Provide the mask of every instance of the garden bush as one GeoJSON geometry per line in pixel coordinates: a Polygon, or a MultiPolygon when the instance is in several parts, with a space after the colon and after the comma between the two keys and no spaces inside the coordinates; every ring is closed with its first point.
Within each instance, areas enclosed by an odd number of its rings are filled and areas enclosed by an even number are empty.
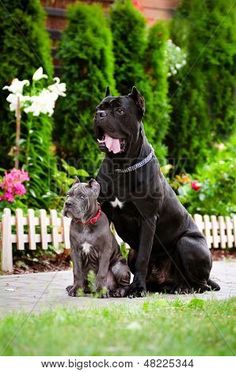
{"type": "Polygon", "coordinates": [[[148,37],[148,41],[145,54],[145,70],[150,81],[153,97],[152,102],[152,106],[149,111],[147,116],[147,120],[150,130],[148,131],[151,135],[151,140],[158,156],[159,160],[164,160],[166,153],[166,148],[164,144],[164,140],[168,130],[170,119],[170,105],[168,95],[168,75],[169,67],[167,61],[167,52],[169,33],[169,24],[163,21],[159,21],[149,29],[148,37]],[[151,129],[153,133],[150,133],[151,129]]]}
{"type": "Polygon", "coordinates": [[[198,213],[202,214],[225,215],[229,215],[236,212],[236,190],[235,186],[236,164],[236,135],[234,134],[226,144],[221,143],[217,145],[215,150],[213,150],[208,162],[203,165],[197,167],[196,171],[193,175],[183,174],[175,176],[170,182],[172,186],[177,192],[181,201],[191,214],[198,213]]]}
{"type": "MultiPolygon", "coordinates": [[[[11,83],[12,79],[17,77],[21,80],[26,79],[30,79],[37,68],[42,66],[47,75],[52,79],[53,68],[49,36],[45,29],[45,16],[39,0],[14,0],[10,2],[6,0],[1,0],[0,25],[0,48],[1,52],[0,61],[0,88],[11,83]]],[[[43,198],[50,193],[50,182],[55,163],[52,151],[52,119],[45,115],[32,118],[31,139],[29,151],[29,163],[27,168],[30,178],[30,183],[29,192],[26,196],[28,204],[32,206],[38,206],[47,205],[47,198],[43,198]]],[[[6,101],[6,93],[1,94],[0,103],[0,140],[1,144],[0,148],[1,168],[8,169],[13,166],[13,157],[9,156],[9,153],[14,155],[15,131],[15,120],[14,113],[9,111],[9,105],[6,101]]],[[[22,129],[21,146],[25,146],[24,142],[28,129],[28,119],[25,114],[22,114],[22,129]]]]}
{"type": "Polygon", "coordinates": [[[67,97],[61,104],[57,114],[55,137],[58,143],[59,151],[72,165],[85,168],[90,174],[94,174],[98,166],[100,157],[93,134],[93,118],[96,106],[103,97],[107,86],[114,92],[115,86],[113,78],[113,61],[111,33],[107,24],[102,8],[98,5],[89,5],[77,3],[68,7],[68,25],[66,29],[63,33],[62,40],[59,49],[59,55],[61,63],[61,73],[63,81],[67,84],[67,97]]]}
{"type": "Polygon", "coordinates": [[[175,43],[187,50],[187,63],[178,74],[171,77],[171,87],[170,96],[173,107],[172,116],[172,122],[168,138],[169,153],[172,158],[185,160],[185,169],[190,172],[207,159],[208,149],[214,142],[224,141],[232,134],[236,120],[235,99],[236,77],[235,63],[236,53],[235,45],[236,41],[236,5],[234,0],[209,0],[205,1],[193,0],[183,0],[174,17],[172,28],[172,37],[175,43]]]}

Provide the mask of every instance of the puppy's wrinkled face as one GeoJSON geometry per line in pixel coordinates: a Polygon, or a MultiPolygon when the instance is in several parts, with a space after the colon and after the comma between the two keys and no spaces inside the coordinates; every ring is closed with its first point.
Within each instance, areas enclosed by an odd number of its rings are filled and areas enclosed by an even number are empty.
{"type": "Polygon", "coordinates": [[[63,213],[64,216],[69,217],[73,219],[86,220],[90,212],[92,213],[95,209],[97,204],[97,199],[99,195],[100,190],[100,186],[96,180],[92,179],[87,183],[82,183],[78,180],[74,183],[66,195],[66,199],[64,204],[63,213]]]}
{"type": "Polygon", "coordinates": [[[133,87],[131,92],[126,96],[119,96],[117,97],[109,95],[103,99],[100,104],[96,107],[96,111],[94,119],[94,129],[100,150],[109,153],[118,154],[126,152],[131,141],[135,142],[138,138],[140,131],[141,122],[145,109],[145,103],[143,98],[135,87],[133,87]]]}

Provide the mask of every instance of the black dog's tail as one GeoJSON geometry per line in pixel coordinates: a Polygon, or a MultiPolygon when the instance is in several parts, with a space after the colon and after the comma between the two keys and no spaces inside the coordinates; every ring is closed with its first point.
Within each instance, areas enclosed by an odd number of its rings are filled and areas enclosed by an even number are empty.
{"type": "Polygon", "coordinates": [[[213,280],[209,279],[207,282],[207,284],[212,288],[210,289],[214,291],[218,291],[220,290],[220,286],[215,282],[213,280]]]}

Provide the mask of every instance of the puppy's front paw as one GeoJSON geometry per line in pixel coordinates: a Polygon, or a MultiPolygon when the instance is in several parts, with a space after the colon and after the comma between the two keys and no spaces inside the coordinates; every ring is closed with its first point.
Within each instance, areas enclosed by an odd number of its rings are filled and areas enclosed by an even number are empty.
{"type": "Polygon", "coordinates": [[[107,291],[106,283],[106,279],[105,277],[101,277],[97,276],[95,287],[96,293],[98,294],[102,293],[106,293],[107,291]]]}
{"type": "Polygon", "coordinates": [[[67,291],[69,296],[74,297],[78,296],[77,295],[78,287],[79,286],[71,285],[67,287],[66,290],[67,291]]]}
{"type": "Polygon", "coordinates": [[[108,287],[102,287],[104,288],[97,289],[96,293],[97,295],[97,297],[102,298],[108,298],[109,296],[109,292],[107,288],[108,287]]]}

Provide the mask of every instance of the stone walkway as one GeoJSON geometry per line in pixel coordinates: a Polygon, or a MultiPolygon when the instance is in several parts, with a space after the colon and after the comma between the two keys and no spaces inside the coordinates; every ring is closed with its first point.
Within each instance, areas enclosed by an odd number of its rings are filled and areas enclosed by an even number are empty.
{"type": "Polygon", "coordinates": [[[236,260],[226,260],[224,261],[218,261],[214,262],[211,278],[217,281],[221,287],[221,291],[192,295],[162,295],[156,294],[144,298],[128,299],[130,298],[116,299],[98,299],[89,297],[71,298],[66,294],[65,287],[72,283],[72,271],[66,271],[41,273],[18,275],[14,275],[0,276],[0,317],[12,311],[16,311],[37,312],[47,308],[52,308],[56,306],[72,306],[81,309],[86,309],[101,306],[107,306],[111,304],[120,304],[133,305],[142,303],[144,301],[152,301],[153,298],[182,299],[189,299],[193,297],[208,299],[225,299],[231,297],[236,296],[236,260]]]}

